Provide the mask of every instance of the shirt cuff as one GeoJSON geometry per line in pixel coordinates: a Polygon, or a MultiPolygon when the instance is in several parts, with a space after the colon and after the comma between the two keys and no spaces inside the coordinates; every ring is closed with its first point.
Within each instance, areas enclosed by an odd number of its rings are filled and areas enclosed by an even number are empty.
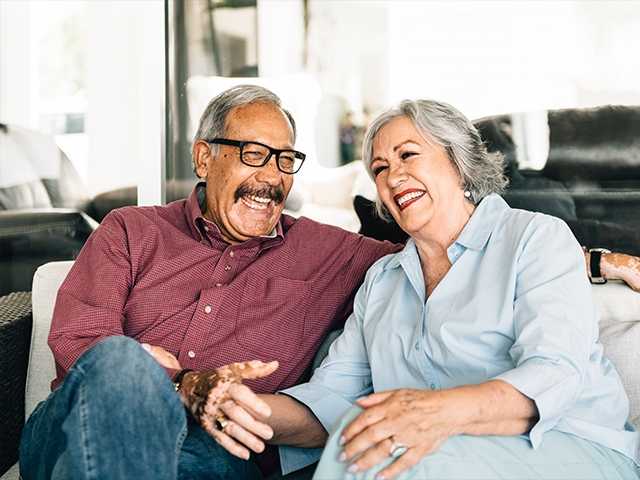
{"type": "MultiPolygon", "coordinates": [[[[323,426],[327,432],[331,433],[338,424],[343,415],[351,408],[353,404],[338,394],[324,387],[310,383],[306,383],[283,390],[277,393],[289,395],[305,405],[310,409],[323,426]]],[[[280,446],[279,451],[281,466],[283,475],[303,468],[319,460],[323,448],[305,448],[285,446],[280,446]]]]}
{"type": "Polygon", "coordinates": [[[567,367],[542,361],[529,360],[518,367],[498,375],[494,379],[505,381],[529,398],[534,401],[538,411],[539,418],[528,434],[529,440],[534,449],[538,448],[542,441],[543,434],[554,428],[567,408],[574,403],[580,383],[580,377],[578,373],[567,367]]]}
{"type": "Polygon", "coordinates": [[[328,388],[312,383],[305,383],[281,391],[280,393],[288,395],[294,398],[308,407],[320,422],[328,433],[331,434],[333,429],[338,423],[341,417],[352,407],[353,403],[328,388]]]}
{"type": "Polygon", "coordinates": [[[323,449],[322,447],[318,448],[306,448],[287,446],[279,446],[279,452],[281,469],[284,476],[290,473],[301,469],[316,462],[320,459],[323,449]]]}

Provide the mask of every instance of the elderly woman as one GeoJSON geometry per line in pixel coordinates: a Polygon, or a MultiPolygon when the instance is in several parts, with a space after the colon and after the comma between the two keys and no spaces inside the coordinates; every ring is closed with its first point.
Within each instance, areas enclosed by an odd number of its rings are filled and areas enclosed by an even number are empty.
{"type": "MultiPolygon", "coordinates": [[[[619,377],[598,343],[598,325],[581,248],[564,222],[553,217],[510,208],[499,195],[505,185],[502,158],[487,153],[475,128],[459,111],[444,103],[422,100],[404,102],[375,119],[365,137],[364,160],[377,187],[380,213],[391,216],[411,236],[403,251],[383,258],[371,267],[355,299],[353,313],[325,360],[309,382],[283,392],[306,405],[326,430],[332,432],[316,473],[316,478],[510,478],[637,478],[640,437],[627,423],[628,401],[619,377]]],[[[299,410],[290,409],[289,438],[294,439],[299,410]]],[[[303,452],[283,451],[283,465],[291,465],[303,452]]],[[[267,398],[273,409],[275,433],[282,408],[267,398]]],[[[306,435],[312,436],[313,421],[305,421],[306,435]]]]}

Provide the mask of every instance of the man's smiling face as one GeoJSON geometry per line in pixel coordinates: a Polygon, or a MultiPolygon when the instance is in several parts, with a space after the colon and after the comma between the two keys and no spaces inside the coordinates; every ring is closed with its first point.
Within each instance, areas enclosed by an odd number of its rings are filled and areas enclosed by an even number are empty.
{"type": "MultiPolygon", "coordinates": [[[[278,171],[275,156],[272,156],[267,164],[261,167],[254,167],[243,164],[240,160],[240,151],[238,147],[226,145],[211,145],[199,140],[194,147],[197,174],[206,180],[206,209],[204,216],[217,224],[224,239],[230,243],[239,243],[254,237],[268,235],[273,231],[284,207],[284,202],[293,184],[293,176],[278,171]]],[[[282,110],[272,103],[253,103],[232,109],[227,116],[224,137],[231,140],[259,142],[277,149],[293,149],[293,132],[291,124],[282,110]]]]}

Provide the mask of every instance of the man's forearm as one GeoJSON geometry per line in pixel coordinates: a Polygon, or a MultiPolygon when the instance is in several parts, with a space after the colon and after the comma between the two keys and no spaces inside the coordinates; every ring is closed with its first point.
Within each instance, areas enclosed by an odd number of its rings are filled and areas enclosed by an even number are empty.
{"type": "Polygon", "coordinates": [[[327,432],[311,411],[303,404],[293,398],[283,394],[275,395],[263,394],[258,396],[270,406],[272,414],[265,422],[271,426],[274,432],[274,437],[267,443],[276,444],[284,444],[293,446],[310,448],[323,446],[327,438],[327,432]]]}

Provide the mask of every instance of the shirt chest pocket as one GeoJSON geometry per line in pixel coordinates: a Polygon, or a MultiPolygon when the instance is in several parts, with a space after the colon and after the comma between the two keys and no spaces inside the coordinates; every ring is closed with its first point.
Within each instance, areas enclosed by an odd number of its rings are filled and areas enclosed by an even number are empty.
{"type": "Polygon", "coordinates": [[[236,321],[235,332],[236,339],[239,344],[251,351],[258,359],[267,361],[282,358],[290,358],[298,351],[304,339],[306,315],[309,300],[310,286],[309,282],[278,277],[264,279],[251,277],[247,280],[240,304],[236,321]]]}

